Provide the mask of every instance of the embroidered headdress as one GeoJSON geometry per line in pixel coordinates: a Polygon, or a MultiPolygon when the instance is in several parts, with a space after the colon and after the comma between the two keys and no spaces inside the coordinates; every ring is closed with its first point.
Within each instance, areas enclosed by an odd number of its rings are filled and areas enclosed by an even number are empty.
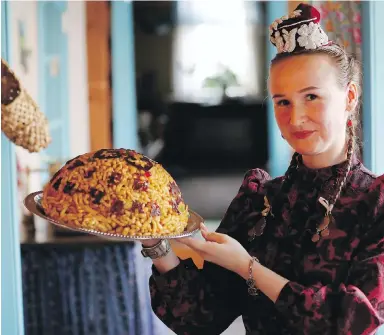
{"type": "Polygon", "coordinates": [[[289,53],[307,50],[315,49],[321,46],[331,44],[326,33],[324,31],[320,25],[320,12],[313,6],[305,4],[300,4],[292,13],[275,20],[270,26],[269,30],[270,40],[272,44],[276,46],[278,54],[283,53],[289,53]]]}

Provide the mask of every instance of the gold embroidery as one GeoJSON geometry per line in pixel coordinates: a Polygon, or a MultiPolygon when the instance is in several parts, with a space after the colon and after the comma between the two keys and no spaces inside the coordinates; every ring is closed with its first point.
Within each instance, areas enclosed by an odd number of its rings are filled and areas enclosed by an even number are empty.
{"type": "Polygon", "coordinates": [[[265,217],[270,213],[272,217],[274,216],[272,212],[272,208],[267,197],[265,195],[264,198],[264,206],[265,206],[264,210],[260,213],[265,217]]]}
{"type": "Polygon", "coordinates": [[[272,208],[267,197],[265,195],[264,197],[264,207],[265,207],[261,212],[260,214],[262,215],[260,219],[258,220],[254,226],[249,232],[249,242],[253,241],[256,236],[260,236],[263,234],[266,224],[266,217],[267,217],[269,213],[273,218],[272,208]]]}
{"type": "Polygon", "coordinates": [[[326,209],[326,213],[320,225],[316,228],[316,232],[315,233],[312,237],[312,241],[316,243],[317,242],[322,238],[320,237],[326,237],[330,235],[330,233],[329,226],[332,220],[332,216],[331,214],[333,207],[334,206],[327,201],[329,200],[327,200],[322,197],[321,196],[318,200],[325,208],[326,209]]]}

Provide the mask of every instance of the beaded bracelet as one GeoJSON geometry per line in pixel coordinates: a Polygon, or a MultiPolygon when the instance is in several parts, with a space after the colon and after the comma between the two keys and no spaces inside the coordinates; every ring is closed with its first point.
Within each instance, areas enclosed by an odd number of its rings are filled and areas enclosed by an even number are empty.
{"type": "Polygon", "coordinates": [[[257,296],[259,291],[255,284],[255,280],[253,278],[253,265],[256,260],[259,264],[260,263],[259,259],[256,257],[252,257],[249,263],[249,277],[246,282],[248,286],[248,293],[252,296],[257,296]]]}

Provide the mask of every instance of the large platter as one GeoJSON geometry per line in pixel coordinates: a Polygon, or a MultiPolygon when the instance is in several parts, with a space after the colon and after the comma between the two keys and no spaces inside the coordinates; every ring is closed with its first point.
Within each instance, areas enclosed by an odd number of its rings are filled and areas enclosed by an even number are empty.
{"type": "Polygon", "coordinates": [[[126,236],[118,234],[105,233],[89,229],[77,227],[77,226],[60,222],[52,219],[45,215],[44,211],[41,205],[42,195],[43,191],[39,191],[29,194],[24,200],[24,204],[27,209],[32,213],[38,216],[59,227],[79,232],[86,233],[109,239],[120,240],[133,241],[153,239],[173,239],[187,237],[192,236],[198,232],[200,228],[200,226],[204,221],[202,217],[195,212],[189,209],[190,217],[187,226],[183,233],[175,235],[159,236],[155,235],[151,236],[126,236]]]}

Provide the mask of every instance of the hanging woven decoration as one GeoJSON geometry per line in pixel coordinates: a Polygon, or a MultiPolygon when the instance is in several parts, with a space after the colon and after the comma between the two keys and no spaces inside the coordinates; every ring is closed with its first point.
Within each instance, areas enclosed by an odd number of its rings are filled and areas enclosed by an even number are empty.
{"type": "Polygon", "coordinates": [[[48,127],[48,121],[35,102],[22,86],[14,73],[6,62],[2,58],[1,63],[1,129],[11,142],[26,149],[30,152],[38,152],[47,147],[51,140],[48,127]]]}

